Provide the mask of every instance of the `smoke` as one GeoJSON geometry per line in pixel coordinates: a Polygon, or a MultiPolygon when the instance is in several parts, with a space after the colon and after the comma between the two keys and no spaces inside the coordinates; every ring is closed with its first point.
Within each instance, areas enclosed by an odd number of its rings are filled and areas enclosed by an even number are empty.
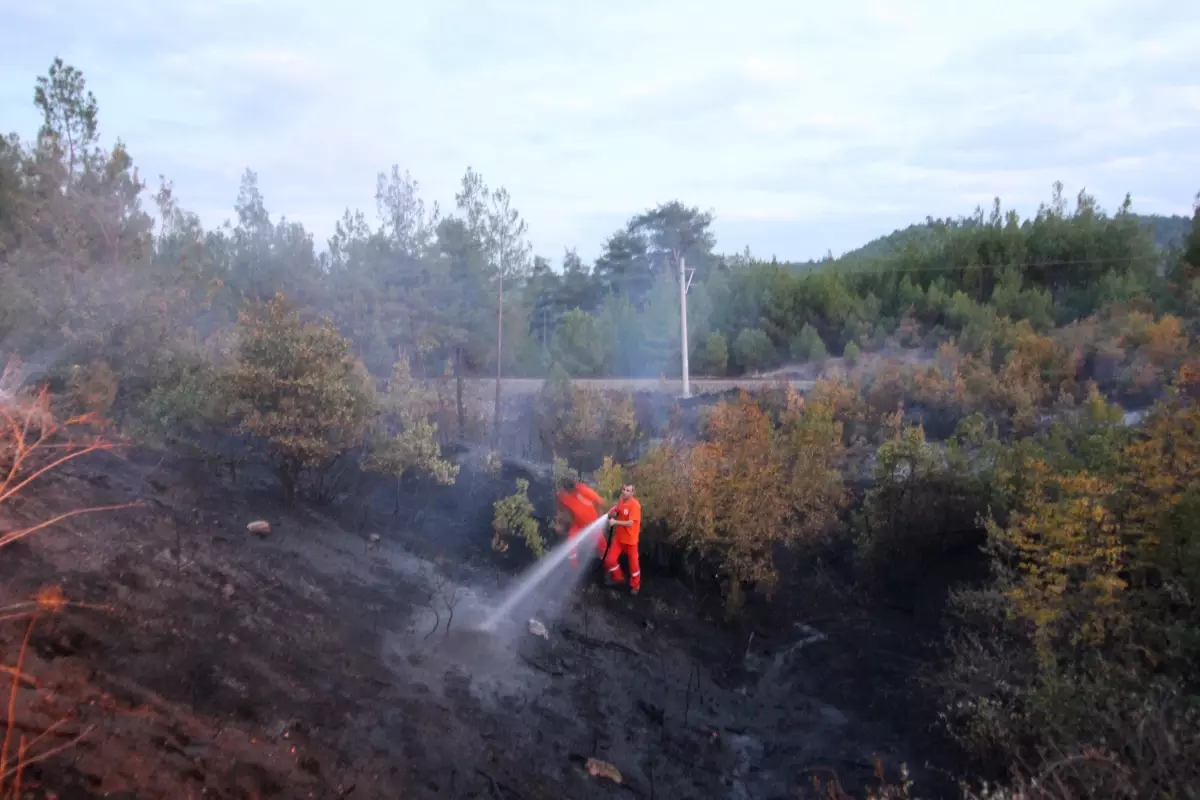
{"type": "Polygon", "coordinates": [[[59,371],[66,363],[101,358],[112,360],[122,372],[135,373],[163,354],[164,348],[194,321],[179,311],[187,290],[157,281],[150,265],[96,264],[83,268],[63,260],[42,263],[17,253],[9,257],[0,276],[0,355],[20,362],[19,385],[23,386],[59,371]]]}
{"type": "Polygon", "coordinates": [[[57,363],[63,350],[62,346],[54,347],[38,353],[31,358],[22,359],[16,351],[11,351],[0,341],[0,364],[4,365],[0,373],[0,401],[9,402],[19,395],[22,390],[43,379],[55,363],[57,363]]]}
{"type": "Polygon", "coordinates": [[[417,681],[444,697],[454,687],[462,687],[457,676],[469,676],[468,689],[481,704],[501,706],[506,698],[525,693],[543,677],[525,667],[541,638],[556,637],[553,624],[565,614],[596,556],[593,536],[602,535],[606,518],[602,517],[574,539],[560,543],[503,590],[490,591],[455,581],[434,565],[407,554],[386,554],[392,566],[425,589],[426,602],[419,603],[406,623],[382,635],[382,658],[408,681],[417,681]],[[570,552],[578,547],[579,569],[570,565],[570,552]]]}
{"type": "Polygon", "coordinates": [[[410,679],[417,678],[436,691],[444,691],[447,672],[462,672],[471,675],[473,688],[482,698],[502,696],[525,686],[530,678],[516,667],[532,639],[554,636],[554,623],[564,615],[597,556],[595,538],[603,535],[607,519],[603,516],[577,536],[560,543],[502,591],[489,592],[454,581],[448,575],[431,564],[420,566],[409,556],[401,570],[420,579],[427,591],[428,601],[417,608],[402,629],[383,635],[383,658],[410,679]],[[579,568],[575,568],[570,561],[572,551],[578,554],[579,568]]]}

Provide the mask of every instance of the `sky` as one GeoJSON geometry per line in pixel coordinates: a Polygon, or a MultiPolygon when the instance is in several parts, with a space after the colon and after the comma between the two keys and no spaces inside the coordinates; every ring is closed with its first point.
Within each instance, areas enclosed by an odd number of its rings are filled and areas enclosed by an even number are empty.
{"type": "Polygon", "coordinates": [[[39,123],[32,101],[33,83],[57,55],[83,71],[99,103],[102,136],[124,140],[152,191],[165,174],[182,204],[213,226],[231,217],[241,175],[252,167],[271,213],[304,223],[321,247],[346,208],[360,208],[373,218],[376,175],[396,164],[419,181],[425,199],[452,208],[455,189],[469,165],[492,187],[505,186],[527,221],[534,251],[557,261],[568,246],[590,261],[610,234],[638,212],[674,199],[714,212],[719,250],[795,260],[838,254],[914,221],[966,214],[999,196],[1005,205],[1032,214],[1060,179],[1069,196],[1084,188],[1111,210],[1130,192],[1139,212],[1189,214],[1200,183],[1200,3],[1173,0],[844,0],[818,3],[788,0],[453,0],[413,3],[403,0],[0,0],[0,128],[32,137],[39,123]]]}

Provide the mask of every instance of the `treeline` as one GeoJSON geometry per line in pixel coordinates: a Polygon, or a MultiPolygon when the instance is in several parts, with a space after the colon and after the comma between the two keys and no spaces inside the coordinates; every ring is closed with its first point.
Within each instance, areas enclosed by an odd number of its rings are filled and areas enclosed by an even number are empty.
{"type": "Polygon", "coordinates": [[[557,363],[571,376],[672,377],[680,373],[678,262],[694,271],[689,300],[689,351],[693,371],[716,376],[763,370],[789,362],[857,355],[889,345],[935,345],[952,336],[980,339],[995,318],[1026,319],[1038,333],[1093,314],[1108,305],[1169,309],[1187,302],[1177,255],[1156,246],[1152,229],[1125,204],[1109,217],[1083,192],[1070,210],[1057,186],[1053,199],[1029,220],[996,207],[961,220],[930,220],[895,243],[815,264],[792,265],[717,254],[710,214],[674,201],[637,215],[607,240],[593,265],[567,251],[558,270],[530,249],[525,221],[507,190],[489,187],[478,173],[468,168],[450,211],[425,203],[416,179],[396,166],[378,176],[374,216],[348,209],[323,249],[300,224],[271,216],[253,171],[245,172],[231,221],[211,231],[181,205],[165,180],[153,197],[161,224],[146,213],[144,183],[124,145],[100,146],[97,105],[78,71],[57,61],[36,87],[35,100],[46,122],[33,142],[10,136],[0,147],[0,255],[12,286],[0,302],[0,332],[8,346],[31,356],[67,343],[70,360],[78,362],[115,343],[146,362],[163,339],[155,324],[204,342],[235,321],[242,306],[283,293],[308,315],[327,314],[371,373],[383,379],[402,355],[418,377],[495,375],[498,359],[504,375],[542,377],[557,363]],[[503,340],[497,337],[497,312],[503,307],[503,340]]]}

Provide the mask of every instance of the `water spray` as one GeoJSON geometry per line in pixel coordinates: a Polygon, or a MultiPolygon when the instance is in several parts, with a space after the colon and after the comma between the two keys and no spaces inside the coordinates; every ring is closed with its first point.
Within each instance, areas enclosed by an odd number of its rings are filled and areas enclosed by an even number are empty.
{"type": "Polygon", "coordinates": [[[596,553],[594,537],[604,536],[609,518],[602,516],[582,530],[577,536],[565,540],[556,546],[525,573],[506,593],[501,603],[486,619],[481,626],[481,630],[491,632],[524,602],[531,599],[543,601],[552,596],[565,597],[582,578],[596,553]],[[579,553],[579,569],[571,568],[561,569],[572,553],[579,553]]]}

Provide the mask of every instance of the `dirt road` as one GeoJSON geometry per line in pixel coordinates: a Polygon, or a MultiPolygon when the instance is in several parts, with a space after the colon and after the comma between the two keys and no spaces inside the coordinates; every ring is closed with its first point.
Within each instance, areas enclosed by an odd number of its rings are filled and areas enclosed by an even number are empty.
{"type": "MultiPolygon", "coordinates": [[[[718,379],[703,378],[690,380],[690,390],[692,397],[722,393],[741,388],[751,392],[779,388],[788,385],[800,392],[809,391],[815,382],[811,380],[782,378],[718,379]]],[[[572,380],[574,386],[595,391],[651,392],[678,397],[682,397],[682,383],[679,379],[671,380],[652,378],[595,378],[572,380]]],[[[509,398],[528,397],[540,391],[545,382],[539,378],[503,378],[502,383],[502,395],[509,398]]],[[[464,381],[467,394],[481,401],[489,401],[494,397],[495,379],[472,378],[464,381]]]]}
{"type": "MultiPolygon", "coordinates": [[[[779,388],[787,384],[802,393],[812,388],[818,376],[830,376],[837,374],[869,375],[887,364],[906,366],[925,366],[934,363],[934,351],[912,348],[888,350],[863,354],[855,366],[850,366],[841,358],[830,358],[820,363],[792,364],[769,372],[737,378],[717,378],[694,376],[689,380],[692,395],[716,394],[740,388],[750,391],[779,388]]],[[[657,392],[678,396],[682,395],[682,382],[678,379],[646,378],[581,378],[572,380],[576,386],[602,391],[657,392]]],[[[535,393],[544,385],[541,378],[504,378],[502,382],[502,394],[512,396],[521,396],[535,393]]],[[[475,396],[489,399],[494,396],[495,378],[473,378],[466,381],[475,396]]]]}

